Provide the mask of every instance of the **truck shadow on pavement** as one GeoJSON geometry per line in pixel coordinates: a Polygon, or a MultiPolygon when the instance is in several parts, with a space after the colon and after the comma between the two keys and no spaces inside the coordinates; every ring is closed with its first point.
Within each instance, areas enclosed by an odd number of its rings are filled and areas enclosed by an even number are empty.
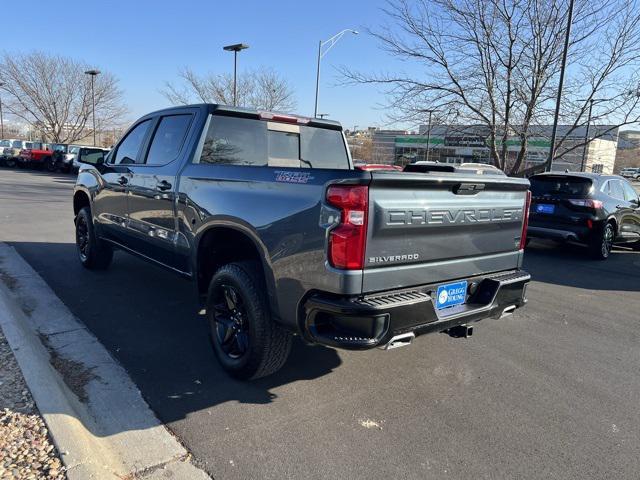
{"type": "Polygon", "coordinates": [[[236,381],[228,376],[219,366],[210,345],[209,332],[204,315],[199,315],[197,294],[192,284],[170,273],[121,252],[116,253],[113,264],[107,272],[93,272],[85,269],[77,262],[75,245],[68,243],[31,243],[15,242],[10,244],[40,275],[75,316],[88,328],[127,371],[152,409],[164,424],[186,418],[189,414],[226,402],[253,404],[266,404],[277,401],[277,395],[271,391],[279,386],[298,381],[312,380],[329,374],[342,363],[335,349],[306,345],[295,337],[289,361],[279,372],[268,377],[249,382],[236,381]]]}
{"type": "Polygon", "coordinates": [[[640,284],[640,253],[624,248],[615,248],[608,259],[603,261],[593,260],[586,248],[574,245],[542,241],[533,241],[525,251],[524,262],[524,267],[532,276],[532,280],[546,283],[592,290],[613,291],[637,291],[640,284]]]}

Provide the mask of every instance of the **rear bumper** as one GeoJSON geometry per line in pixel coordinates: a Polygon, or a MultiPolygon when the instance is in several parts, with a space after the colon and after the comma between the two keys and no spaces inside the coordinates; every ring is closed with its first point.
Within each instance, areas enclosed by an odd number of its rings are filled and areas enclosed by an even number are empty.
{"type": "Polygon", "coordinates": [[[533,238],[549,239],[563,241],[570,241],[584,243],[588,241],[593,231],[586,227],[577,226],[556,228],[538,227],[529,225],[527,232],[527,236],[533,238]]]}
{"type": "Polygon", "coordinates": [[[304,305],[304,334],[308,341],[339,348],[361,350],[384,346],[394,337],[408,332],[417,335],[444,331],[456,326],[476,322],[486,318],[500,318],[506,310],[510,312],[526,303],[526,285],[530,280],[530,275],[521,269],[497,274],[468,278],[469,292],[466,304],[440,310],[436,310],[433,299],[438,284],[426,285],[414,288],[381,293],[360,298],[342,298],[319,293],[309,297],[304,305]]]}

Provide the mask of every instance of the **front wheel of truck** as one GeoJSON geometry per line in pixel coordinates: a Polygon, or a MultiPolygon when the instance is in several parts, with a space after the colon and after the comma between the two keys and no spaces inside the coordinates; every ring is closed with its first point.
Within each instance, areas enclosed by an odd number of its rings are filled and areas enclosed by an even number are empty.
{"type": "Polygon", "coordinates": [[[239,262],[224,265],[214,274],[209,286],[206,309],[214,351],[222,367],[232,376],[242,380],[255,379],[269,375],[279,370],[285,363],[291,349],[292,335],[272,320],[265,292],[265,284],[258,265],[254,262],[239,262]]]}

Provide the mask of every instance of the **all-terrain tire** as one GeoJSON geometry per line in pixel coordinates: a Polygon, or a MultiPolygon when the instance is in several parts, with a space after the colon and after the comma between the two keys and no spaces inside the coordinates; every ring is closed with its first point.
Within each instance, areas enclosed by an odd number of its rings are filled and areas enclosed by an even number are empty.
{"type": "Polygon", "coordinates": [[[84,206],[78,213],[75,220],[76,240],[76,248],[80,261],[85,268],[92,270],[103,270],[108,268],[113,258],[113,251],[111,247],[99,238],[97,236],[93,225],[90,207],[84,206]]]}
{"type": "Polygon", "coordinates": [[[57,169],[56,162],[54,158],[52,157],[46,157],[43,162],[43,164],[48,172],[55,172],[57,169]]]}
{"type": "Polygon", "coordinates": [[[292,335],[272,319],[267,298],[264,278],[257,263],[249,261],[226,264],[218,269],[211,279],[207,298],[206,309],[214,351],[223,369],[236,378],[244,380],[255,379],[269,375],[279,370],[287,360],[291,349],[292,335]],[[236,319],[234,324],[235,332],[242,331],[242,342],[236,339],[238,345],[243,344],[244,351],[239,347],[233,356],[229,350],[229,346],[225,339],[229,337],[220,320],[228,315],[236,319]],[[236,298],[235,308],[229,308],[226,296],[231,290],[236,298]],[[225,309],[229,310],[228,314],[223,313],[225,309]],[[239,312],[232,315],[231,310],[239,312]],[[221,334],[221,327],[226,334],[221,334]]]}

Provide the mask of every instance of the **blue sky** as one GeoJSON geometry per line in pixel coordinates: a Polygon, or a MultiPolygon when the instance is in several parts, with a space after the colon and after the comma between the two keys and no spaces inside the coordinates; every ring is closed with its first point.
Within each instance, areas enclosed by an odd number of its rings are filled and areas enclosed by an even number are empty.
{"type": "Polygon", "coordinates": [[[396,68],[385,53],[380,51],[375,40],[364,32],[365,27],[375,27],[385,20],[381,10],[384,0],[316,1],[190,1],[170,2],[139,0],[97,2],[72,0],[54,2],[37,0],[26,2],[12,2],[10,18],[29,19],[36,11],[46,26],[46,33],[32,35],[38,22],[26,21],[3,22],[1,49],[9,53],[37,50],[74,57],[114,73],[119,79],[132,120],[152,110],[166,106],[168,102],[159,92],[165,81],[175,81],[178,70],[186,66],[200,73],[220,73],[232,70],[232,54],[222,51],[222,45],[241,42],[251,45],[239,55],[239,72],[244,68],[271,67],[289,80],[296,92],[298,113],[309,115],[313,113],[316,56],[318,40],[328,38],[346,27],[361,31],[360,36],[345,35],[323,60],[319,111],[344,124],[345,128],[386,125],[380,105],[385,99],[373,86],[338,86],[336,67],[344,64],[365,71],[396,68]]]}

